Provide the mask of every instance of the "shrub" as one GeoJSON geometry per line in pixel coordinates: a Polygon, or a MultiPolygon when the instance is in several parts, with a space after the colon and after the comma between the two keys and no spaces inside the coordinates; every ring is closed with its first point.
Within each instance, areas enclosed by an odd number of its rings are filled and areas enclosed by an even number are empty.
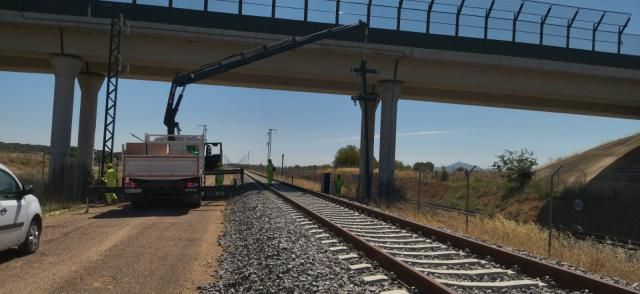
{"type": "Polygon", "coordinates": [[[532,179],[535,173],[534,168],[537,164],[537,160],[534,156],[533,152],[524,148],[518,151],[506,150],[503,154],[496,156],[498,160],[493,163],[492,167],[494,167],[506,181],[508,189],[513,192],[521,192],[532,179]]]}
{"type": "Polygon", "coordinates": [[[444,182],[448,181],[449,177],[449,176],[448,172],[444,166],[442,166],[441,169],[440,177],[440,181],[444,182]]]}

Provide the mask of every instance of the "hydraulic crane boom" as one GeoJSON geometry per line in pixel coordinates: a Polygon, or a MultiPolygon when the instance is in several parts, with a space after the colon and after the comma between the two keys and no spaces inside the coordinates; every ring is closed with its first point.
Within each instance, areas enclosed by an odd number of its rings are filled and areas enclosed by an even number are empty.
{"type": "Polygon", "coordinates": [[[316,33],[298,38],[294,37],[258,47],[254,49],[237,54],[232,55],[217,61],[204,65],[198,69],[187,73],[180,73],[173,79],[164,118],[164,123],[167,128],[168,135],[174,135],[176,128],[179,130],[179,123],[175,121],[176,115],[179,109],[186,86],[204,79],[212,77],[257,61],[263,60],[272,56],[298,48],[302,46],[326,39],[331,38],[343,33],[366,27],[367,23],[360,21],[359,22],[327,29],[316,33]],[[179,87],[181,89],[177,99],[174,97],[179,87]]]}

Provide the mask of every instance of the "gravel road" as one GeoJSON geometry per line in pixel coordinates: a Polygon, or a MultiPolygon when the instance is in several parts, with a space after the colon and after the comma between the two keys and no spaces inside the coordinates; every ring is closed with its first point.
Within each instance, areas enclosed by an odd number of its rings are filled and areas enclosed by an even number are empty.
{"type": "Polygon", "coordinates": [[[41,246],[38,252],[29,256],[22,256],[15,250],[0,252],[0,293],[98,293],[105,292],[128,293],[162,293],[197,292],[197,287],[212,280],[211,274],[216,268],[216,260],[221,251],[217,240],[222,231],[225,205],[225,201],[206,201],[201,208],[193,210],[172,207],[169,203],[144,210],[134,210],[128,205],[94,208],[86,215],[83,211],[69,212],[45,218],[41,246]]]}

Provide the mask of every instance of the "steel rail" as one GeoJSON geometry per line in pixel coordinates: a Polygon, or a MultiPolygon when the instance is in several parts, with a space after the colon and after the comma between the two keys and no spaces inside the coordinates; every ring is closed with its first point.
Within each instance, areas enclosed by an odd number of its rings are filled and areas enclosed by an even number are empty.
{"type": "MultiPolygon", "coordinates": [[[[307,193],[334,203],[363,213],[417,233],[432,237],[442,243],[449,243],[455,247],[469,249],[471,253],[480,256],[490,256],[496,263],[506,266],[518,266],[521,271],[527,275],[534,277],[548,277],[555,281],[559,287],[571,290],[588,290],[597,293],[613,293],[630,294],[639,292],[623,286],[604,281],[588,275],[576,272],[539,260],[503,249],[469,238],[453,234],[446,231],[434,228],[374,209],[368,206],[311,190],[282,181],[277,182],[281,184],[307,193]]],[[[252,171],[250,172],[265,177],[259,173],[252,171]]]]}
{"type": "Polygon", "coordinates": [[[269,191],[278,196],[288,203],[300,210],[325,227],[333,233],[346,241],[356,249],[361,251],[369,258],[379,263],[385,270],[395,273],[400,281],[409,286],[419,290],[423,293],[455,293],[454,291],[440,283],[418,271],[413,267],[403,262],[359,237],[338,226],[338,225],[311,210],[277,190],[270,186],[265,184],[257,179],[250,173],[245,174],[269,191]]]}

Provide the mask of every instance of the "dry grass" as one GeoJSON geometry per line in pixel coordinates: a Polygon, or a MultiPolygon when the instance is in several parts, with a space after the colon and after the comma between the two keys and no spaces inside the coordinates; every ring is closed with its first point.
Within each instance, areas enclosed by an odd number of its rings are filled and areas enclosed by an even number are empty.
{"type": "MultiPolygon", "coordinates": [[[[482,241],[495,244],[516,250],[520,250],[539,256],[547,256],[548,230],[532,222],[515,221],[499,215],[495,217],[476,217],[470,216],[468,232],[465,232],[465,220],[463,214],[434,209],[423,209],[419,215],[414,204],[407,202],[402,202],[396,204],[378,207],[388,212],[429,226],[447,229],[482,241]]],[[[632,283],[640,283],[640,251],[635,252],[589,240],[579,240],[568,234],[555,232],[552,237],[552,250],[550,258],[564,262],[591,272],[623,279],[632,283]]],[[[293,184],[316,191],[320,191],[320,184],[314,179],[295,178],[293,184]]],[[[536,203],[540,200],[523,198],[514,200],[520,203],[530,200],[536,203]]],[[[355,171],[338,169],[339,174],[348,175],[355,171]]],[[[410,172],[399,172],[400,176],[411,176],[410,172]]],[[[530,204],[533,210],[539,210],[535,204],[530,204]]],[[[292,178],[288,177],[285,181],[290,182],[292,178]]],[[[515,203],[509,201],[510,205],[515,203]]]]}
{"type": "MultiPolygon", "coordinates": [[[[492,218],[482,217],[469,217],[469,231],[465,234],[465,226],[464,215],[437,210],[430,210],[426,213],[417,214],[415,207],[397,206],[383,207],[384,210],[414,221],[431,226],[452,230],[462,235],[467,235],[476,239],[514,249],[521,250],[540,256],[547,256],[548,230],[533,223],[521,223],[501,217],[492,218]]],[[[551,258],[582,268],[588,271],[608,276],[621,278],[632,283],[640,282],[640,252],[634,252],[617,247],[611,246],[588,240],[580,240],[566,234],[553,234],[552,241],[552,247],[551,258]]]]}

